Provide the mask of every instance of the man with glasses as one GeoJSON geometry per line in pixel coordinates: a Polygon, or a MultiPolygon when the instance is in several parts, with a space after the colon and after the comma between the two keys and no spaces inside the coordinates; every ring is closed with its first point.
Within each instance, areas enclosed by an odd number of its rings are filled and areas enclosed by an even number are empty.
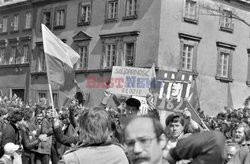
{"type": "Polygon", "coordinates": [[[125,129],[125,145],[127,150],[129,161],[130,159],[131,164],[166,164],[169,163],[162,158],[163,150],[166,144],[166,137],[165,135],[162,127],[159,120],[148,116],[140,116],[133,118],[127,125],[125,129]]]}

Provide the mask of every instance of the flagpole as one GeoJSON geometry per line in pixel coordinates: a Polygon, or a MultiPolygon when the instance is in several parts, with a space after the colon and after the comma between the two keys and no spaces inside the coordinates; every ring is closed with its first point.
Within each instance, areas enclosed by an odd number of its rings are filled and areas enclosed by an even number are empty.
{"type": "MultiPolygon", "coordinates": [[[[46,68],[48,83],[49,91],[51,103],[52,108],[53,112],[55,110],[54,105],[53,96],[52,91],[51,82],[49,74],[48,70],[49,72],[49,67],[47,54],[46,54],[44,50],[45,60],[46,68]]],[[[43,44],[44,46],[44,43],[43,44]]]]}
{"type": "Polygon", "coordinates": [[[200,120],[202,124],[205,128],[206,130],[210,130],[209,129],[206,125],[202,119],[201,117],[200,119],[200,116],[198,114],[189,102],[188,100],[187,103],[192,110],[195,114],[200,120]]]}

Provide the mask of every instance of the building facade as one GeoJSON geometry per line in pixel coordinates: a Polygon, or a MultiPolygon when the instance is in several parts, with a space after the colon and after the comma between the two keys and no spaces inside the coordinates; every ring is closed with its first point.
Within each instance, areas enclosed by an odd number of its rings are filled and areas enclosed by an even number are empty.
{"type": "Polygon", "coordinates": [[[1,95],[11,95],[15,94],[21,98],[25,101],[28,99],[29,92],[30,74],[29,59],[31,54],[32,44],[31,40],[32,36],[32,6],[30,1],[24,1],[22,0],[15,3],[5,2],[7,3],[2,2],[0,9],[0,89],[1,95]]]}
{"type": "MultiPolygon", "coordinates": [[[[249,12],[250,4],[246,1],[227,0],[223,1],[209,0],[149,0],[145,1],[141,0],[56,0],[52,1],[46,0],[33,0],[0,7],[0,24],[8,24],[8,32],[0,35],[0,46],[5,47],[15,42],[15,38],[19,38],[18,43],[30,36],[28,40],[31,45],[28,52],[32,52],[30,59],[30,64],[14,64],[10,62],[2,65],[0,70],[5,74],[0,75],[4,82],[0,81],[1,89],[12,88],[20,88],[12,78],[18,79],[26,74],[26,93],[35,103],[44,97],[49,98],[45,61],[42,42],[41,23],[45,24],[56,35],[75,50],[81,57],[75,67],[76,79],[79,85],[77,96],[81,102],[86,102],[90,106],[99,104],[102,99],[105,88],[87,88],[87,79],[91,76],[96,78],[96,84],[99,78],[107,79],[111,76],[112,66],[122,66],[151,67],[154,62],[159,70],[191,73],[197,85],[197,92],[200,102],[200,106],[207,114],[214,115],[223,110],[225,106],[242,107],[245,98],[250,95],[250,32],[249,28],[250,18],[249,12]],[[20,11],[20,15],[24,15],[30,10],[32,14],[31,30],[12,34],[11,29],[11,22],[6,22],[5,17],[11,17],[15,20],[16,11],[20,11]],[[11,77],[9,71],[14,71],[21,67],[23,69],[11,77]],[[28,6],[23,8],[21,4],[28,6]],[[31,71],[25,71],[24,67],[31,71]]],[[[56,106],[64,104],[66,98],[59,92],[57,87],[52,85],[53,93],[53,98],[56,106]]],[[[3,56],[11,57],[11,53],[6,51],[3,56]]],[[[20,21],[21,25],[26,21],[20,21]]]]}

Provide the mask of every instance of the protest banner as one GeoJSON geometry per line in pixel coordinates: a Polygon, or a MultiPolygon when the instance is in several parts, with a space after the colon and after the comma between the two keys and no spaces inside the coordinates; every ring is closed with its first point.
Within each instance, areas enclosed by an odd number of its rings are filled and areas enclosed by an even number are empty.
{"type": "Polygon", "coordinates": [[[145,96],[149,93],[149,89],[152,82],[152,77],[155,75],[153,67],[151,69],[134,67],[113,66],[112,73],[111,82],[113,87],[110,87],[110,92],[113,94],[127,95],[138,96],[145,96]]]}

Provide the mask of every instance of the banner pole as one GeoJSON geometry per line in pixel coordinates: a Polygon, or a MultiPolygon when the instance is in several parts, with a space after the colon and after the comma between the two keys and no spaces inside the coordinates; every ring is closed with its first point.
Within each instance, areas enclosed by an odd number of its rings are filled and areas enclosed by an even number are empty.
{"type": "MultiPolygon", "coordinates": [[[[46,68],[48,83],[49,91],[51,104],[53,112],[54,110],[55,112],[53,97],[51,83],[49,73],[49,69],[48,60],[47,53],[46,55],[45,51],[44,49],[45,60],[46,68]]],[[[44,42],[43,45],[44,47],[44,42]]]]}

